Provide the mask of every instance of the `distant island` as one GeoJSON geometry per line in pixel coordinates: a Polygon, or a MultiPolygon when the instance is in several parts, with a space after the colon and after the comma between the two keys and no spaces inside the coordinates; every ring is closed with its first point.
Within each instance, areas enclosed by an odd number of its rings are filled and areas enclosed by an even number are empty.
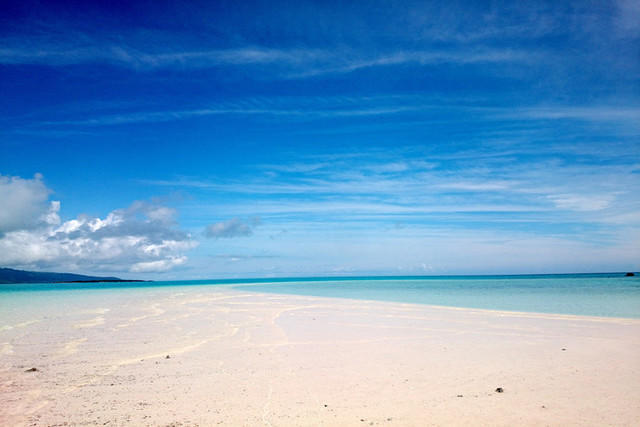
{"type": "Polygon", "coordinates": [[[68,273],[46,272],[38,272],[19,270],[7,268],[0,268],[0,284],[23,283],[81,283],[114,282],[143,282],[143,280],[126,280],[115,277],[109,277],[91,276],[68,273]]]}

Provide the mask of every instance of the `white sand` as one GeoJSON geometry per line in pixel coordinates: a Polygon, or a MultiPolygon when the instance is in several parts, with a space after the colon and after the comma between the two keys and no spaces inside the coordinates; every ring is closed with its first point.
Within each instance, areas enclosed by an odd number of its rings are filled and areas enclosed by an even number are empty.
{"type": "Polygon", "coordinates": [[[106,307],[98,296],[79,312],[53,307],[36,322],[0,330],[0,425],[273,425],[640,425],[640,320],[611,319],[499,312],[433,307],[405,304],[243,293],[219,288],[194,287],[179,291],[136,292],[124,303],[106,307]],[[34,366],[38,372],[24,372],[34,366]]]}

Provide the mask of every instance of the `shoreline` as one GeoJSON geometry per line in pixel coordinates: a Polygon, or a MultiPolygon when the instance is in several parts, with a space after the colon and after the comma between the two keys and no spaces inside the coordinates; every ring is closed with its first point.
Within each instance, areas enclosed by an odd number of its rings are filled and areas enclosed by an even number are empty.
{"type": "Polygon", "coordinates": [[[0,331],[0,397],[5,403],[0,410],[0,423],[11,425],[93,424],[98,425],[225,425],[479,425],[570,425],[603,424],[632,425],[640,416],[640,320],[488,310],[381,301],[250,292],[224,287],[186,287],[117,295],[84,295],[81,302],[62,311],[47,307],[36,322],[0,331]]]}
{"type": "MultiPolygon", "coordinates": [[[[278,295],[290,297],[305,297],[325,299],[338,301],[343,300],[357,302],[380,303],[396,304],[420,307],[425,307],[438,310],[448,310],[487,313],[496,314],[506,316],[540,318],[562,320],[582,320],[598,322],[598,321],[615,323],[622,322],[627,322],[630,324],[640,324],[640,318],[611,316],[598,316],[543,312],[526,311],[491,309],[455,306],[417,303],[412,303],[397,301],[366,299],[361,299],[345,297],[336,297],[309,295],[294,294],[288,293],[265,292],[251,291],[256,295],[270,296],[274,295],[278,295]]],[[[228,289],[239,291],[230,286],[228,289]]]]}
{"type": "MultiPolygon", "coordinates": [[[[89,291],[110,291],[121,290],[125,292],[138,290],[142,291],[159,290],[174,288],[194,289],[192,288],[227,289],[241,292],[246,291],[269,295],[306,296],[322,298],[332,298],[359,301],[372,301],[402,304],[415,304],[428,307],[483,311],[502,313],[506,315],[527,314],[531,316],[552,316],[565,318],[589,318],[606,320],[635,321],[640,321],[640,311],[637,316],[579,314],[556,311],[544,311],[477,307],[465,305],[452,305],[405,301],[397,299],[387,299],[355,298],[351,295],[324,295],[320,293],[313,295],[306,293],[293,293],[282,291],[247,290],[243,288],[261,287],[267,285],[282,285],[284,291],[289,282],[268,281],[252,282],[236,282],[234,278],[234,283],[200,283],[203,281],[176,281],[160,282],[149,280],[121,281],[79,281],[35,284],[31,283],[19,284],[0,284],[0,296],[4,292],[16,295],[28,295],[34,292],[67,292],[76,290],[89,291]],[[71,285],[93,285],[107,284],[96,288],[86,287],[67,287],[71,285]],[[121,283],[132,283],[136,286],[117,286],[121,283]],[[14,288],[19,285],[24,285],[26,289],[14,288]],[[32,286],[43,286],[43,288],[36,288],[32,286]],[[59,287],[55,285],[68,285],[59,287]]],[[[327,280],[328,282],[341,280],[327,280]]],[[[422,279],[414,279],[418,282],[422,279]]]]}

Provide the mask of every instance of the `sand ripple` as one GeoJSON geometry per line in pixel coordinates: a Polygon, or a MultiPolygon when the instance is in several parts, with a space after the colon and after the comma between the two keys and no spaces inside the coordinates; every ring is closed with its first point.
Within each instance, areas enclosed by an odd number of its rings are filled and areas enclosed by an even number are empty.
{"type": "Polygon", "coordinates": [[[67,356],[78,352],[78,346],[84,342],[87,341],[87,338],[81,338],[79,339],[70,341],[65,344],[60,354],[64,356],[67,356]]]}
{"type": "Polygon", "coordinates": [[[7,355],[13,353],[13,347],[10,343],[6,342],[0,344],[0,355],[7,355]]]}
{"type": "Polygon", "coordinates": [[[89,328],[101,325],[105,323],[105,318],[102,316],[98,316],[98,317],[91,319],[87,321],[76,324],[73,327],[77,329],[85,328],[89,328]]]}

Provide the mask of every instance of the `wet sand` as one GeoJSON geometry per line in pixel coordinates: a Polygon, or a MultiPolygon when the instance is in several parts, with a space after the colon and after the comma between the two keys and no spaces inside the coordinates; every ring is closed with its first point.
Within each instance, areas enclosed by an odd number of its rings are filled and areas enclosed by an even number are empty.
{"type": "Polygon", "coordinates": [[[0,333],[0,425],[272,425],[416,425],[637,425],[640,418],[640,320],[518,313],[436,307],[420,305],[238,292],[223,288],[193,287],[133,293],[119,303],[107,306],[101,297],[89,298],[81,310],[52,306],[38,318],[4,326],[0,333]]]}

